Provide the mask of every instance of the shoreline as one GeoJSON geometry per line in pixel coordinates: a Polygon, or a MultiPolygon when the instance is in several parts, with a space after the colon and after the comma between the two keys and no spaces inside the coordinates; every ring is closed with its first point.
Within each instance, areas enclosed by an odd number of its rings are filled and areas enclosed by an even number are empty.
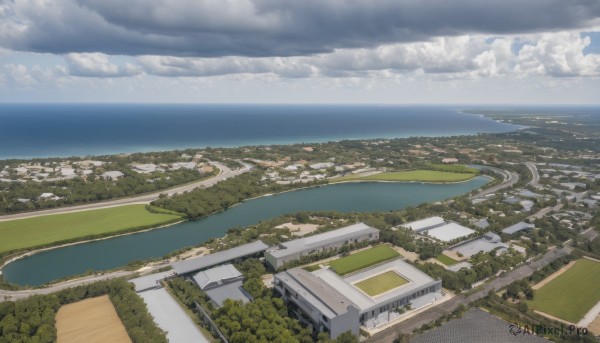
{"type": "Polygon", "coordinates": [[[283,194],[285,193],[339,184],[350,183],[400,183],[439,184],[456,184],[468,182],[481,175],[478,175],[468,180],[452,182],[433,182],[411,181],[395,181],[373,180],[354,180],[331,183],[327,183],[302,187],[294,189],[282,191],[277,193],[271,193],[260,195],[246,199],[223,210],[221,210],[193,220],[185,219],[171,223],[145,229],[137,231],[120,233],[115,235],[67,243],[60,244],[53,246],[45,247],[23,252],[3,262],[0,266],[0,275],[3,275],[2,271],[4,267],[13,262],[42,252],[66,247],[81,244],[121,237],[169,227],[174,225],[205,218],[225,211],[230,208],[238,206],[248,201],[270,196],[283,194]]]}

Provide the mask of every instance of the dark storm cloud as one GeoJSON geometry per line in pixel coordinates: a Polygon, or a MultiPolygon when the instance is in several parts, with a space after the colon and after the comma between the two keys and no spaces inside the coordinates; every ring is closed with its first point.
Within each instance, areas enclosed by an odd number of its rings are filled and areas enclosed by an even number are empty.
{"type": "Polygon", "coordinates": [[[498,35],[584,28],[593,24],[600,15],[600,0],[502,0],[498,1],[466,0],[346,0],[153,0],[57,0],[53,1],[15,0],[0,5],[0,45],[9,49],[60,54],[75,52],[98,52],[117,55],[158,55],[212,57],[229,56],[248,56],[257,57],[306,55],[331,51],[340,48],[368,48],[391,43],[422,41],[438,36],[450,36],[471,33],[481,33],[498,35]]]}

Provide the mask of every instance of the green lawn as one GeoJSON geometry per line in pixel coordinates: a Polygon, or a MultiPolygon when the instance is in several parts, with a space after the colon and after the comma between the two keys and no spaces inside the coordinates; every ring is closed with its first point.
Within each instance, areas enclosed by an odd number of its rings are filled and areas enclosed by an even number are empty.
{"type": "Polygon", "coordinates": [[[437,256],[436,259],[441,262],[445,265],[447,266],[451,266],[460,262],[446,255],[442,254],[441,254],[437,256]]]}
{"type": "Polygon", "coordinates": [[[396,251],[389,247],[384,245],[380,245],[339,259],[330,262],[330,266],[337,274],[342,276],[391,259],[392,259],[400,255],[396,251]]]}
{"type": "Polygon", "coordinates": [[[370,296],[376,296],[380,294],[405,284],[409,281],[402,277],[394,271],[389,271],[359,282],[354,285],[370,296]]]}
{"type": "Polygon", "coordinates": [[[528,302],[529,307],[571,322],[576,323],[597,303],[600,301],[600,263],[585,259],[580,259],[568,270],[535,292],[534,300],[528,302]]]}
{"type": "Polygon", "coordinates": [[[0,254],[9,251],[46,245],[57,242],[72,240],[85,237],[101,235],[134,229],[154,226],[178,220],[182,217],[176,214],[160,213],[151,213],[145,209],[145,205],[128,205],[111,208],[44,216],[0,222],[0,254]]]}
{"type": "Polygon", "coordinates": [[[406,182],[408,181],[431,182],[456,182],[469,180],[477,175],[474,173],[463,173],[428,170],[409,170],[411,171],[384,172],[368,176],[350,175],[330,180],[333,182],[348,181],[360,180],[361,181],[402,181],[406,182]]]}
{"type": "Polygon", "coordinates": [[[303,267],[303,269],[309,272],[311,272],[321,269],[321,267],[319,265],[315,264],[316,265],[311,265],[303,267]]]}

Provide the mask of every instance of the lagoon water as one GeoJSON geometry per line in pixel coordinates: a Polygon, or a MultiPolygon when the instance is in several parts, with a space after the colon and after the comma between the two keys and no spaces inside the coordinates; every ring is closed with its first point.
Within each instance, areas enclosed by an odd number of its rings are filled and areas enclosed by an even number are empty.
{"type": "Polygon", "coordinates": [[[253,199],[224,211],[199,220],[182,223],[166,228],[45,251],[10,263],[2,270],[6,280],[19,284],[39,285],[59,278],[82,273],[89,269],[100,270],[108,269],[124,265],[133,260],[164,256],[168,253],[181,248],[199,244],[211,238],[223,236],[231,228],[251,225],[280,215],[302,211],[332,210],[346,212],[359,211],[385,211],[415,206],[422,203],[443,200],[469,192],[486,184],[489,179],[479,176],[465,183],[445,184],[398,183],[352,183],[336,184],[300,190],[253,199]]]}
{"type": "Polygon", "coordinates": [[[0,159],[20,158],[79,156],[169,150],[183,148],[221,147],[270,144],[284,144],[308,142],[321,142],[346,139],[399,138],[413,136],[443,136],[506,132],[517,130],[518,126],[499,122],[477,115],[460,113],[457,109],[437,106],[319,105],[208,105],[142,104],[0,104],[0,159]]]}

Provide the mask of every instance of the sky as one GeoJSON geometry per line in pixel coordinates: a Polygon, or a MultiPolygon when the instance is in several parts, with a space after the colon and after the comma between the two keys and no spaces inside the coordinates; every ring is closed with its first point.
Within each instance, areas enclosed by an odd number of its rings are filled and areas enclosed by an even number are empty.
{"type": "Polygon", "coordinates": [[[0,102],[65,102],[276,103],[475,104],[600,104],[600,0],[213,0],[0,0],[0,102]]]}

